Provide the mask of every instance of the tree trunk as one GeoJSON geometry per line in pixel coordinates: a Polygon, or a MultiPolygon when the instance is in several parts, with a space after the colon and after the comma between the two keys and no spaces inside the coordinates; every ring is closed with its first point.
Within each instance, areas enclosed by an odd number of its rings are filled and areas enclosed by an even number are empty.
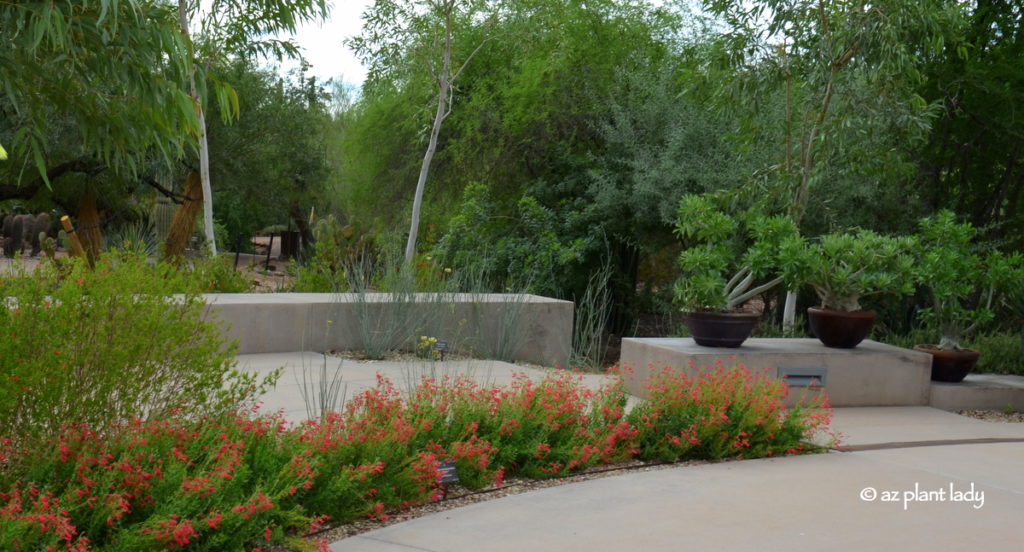
{"type": "Polygon", "coordinates": [[[290,218],[294,221],[299,232],[301,241],[301,254],[297,256],[304,259],[311,250],[315,243],[315,237],[311,229],[307,215],[302,209],[300,204],[297,198],[294,198],[290,201],[288,210],[290,218]]]}
{"type": "Polygon", "coordinates": [[[164,260],[179,261],[184,255],[195,224],[195,219],[203,205],[202,183],[199,174],[193,171],[188,175],[184,193],[185,199],[175,212],[169,233],[164,246],[164,260]]]}
{"type": "Polygon", "coordinates": [[[447,114],[448,106],[448,97],[450,85],[445,75],[441,79],[437,110],[430,135],[428,146],[423,159],[415,192],[410,229],[405,252],[405,260],[407,264],[411,263],[414,256],[421,210],[422,198],[431,162],[436,151],[439,132],[443,121],[447,114]]]}
{"type": "MultiPolygon", "coordinates": [[[[217,255],[217,249],[213,227],[212,200],[212,195],[209,172],[209,151],[204,111],[198,93],[195,81],[195,70],[194,65],[190,65],[189,77],[190,83],[190,92],[197,115],[199,131],[198,137],[201,186],[203,197],[207,199],[203,204],[204,218],[204,233],[212,255],[217,255]]],[[[188,27],[187,4],[186,0],[179,0],[179,22],[182,33],[191,52],[192,47],[188,27]]]]}
{"type": "Polygon", "coordinates": [[[100,252],[102,236],[100,228],[101,218],[98,209],[94,192],[90,191],[83,198],[80,203],[78,212],[76,233],[79,237],[84,250],[88,258],[90,265],[94,263],[100,252]]]}

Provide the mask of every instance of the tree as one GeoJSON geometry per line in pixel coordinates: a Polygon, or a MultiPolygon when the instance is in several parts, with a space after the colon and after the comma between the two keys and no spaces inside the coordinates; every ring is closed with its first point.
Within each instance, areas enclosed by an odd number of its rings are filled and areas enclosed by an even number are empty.
{"type": "Polygon", "coordinates": [[[211,175],[218,184],[214,203],[216,218],[228,228],[229,236],[251,235],[259,229],[291,219],[303,234],[305,245],[310,245],[311,232],[306,227],[310,200],[320,191],[331,169],[327,156],[327,135],[331,121],[326,105],[327,97],[321,86],[300,69],[283,78],[273,70],[257,68],[253,60],[237,57],[224,66],[215,68],[216,73],[232,84],[238,95],[239,118],[227,124],[217,118],[211,118],[209,130],[211,157],[211,175]]]}
{"type": "MultiPolygon", "coordinates": [[[[802,0],[769,0],[753,6],[737,0],[705,0],[705,8],[727,26],[720,36],[723,65],[738,76],[724,89],[727,107],[759,112],[765,104],[783,104],[784,110],[774,112],[774,127],[782,130],[782,152],[768,172],[779,186],[774,198],[800,225],[812,205],[827,213],[827,202],[835,199],[828,191],[848,189],[866,190],[863,182],[848,183],[851,176],[875,182],[869,194],[892,187],[894,176],[908,183],[912,174],[911,149],[904,144],[922,141],[939,111],[938,105],[925,102],[917,92],[921,68],[947,40],[955,43],[960,4],[943,0],[916,2],[885,0],[879,2],[824,0],[813,3],[802,0]],[[828,181],[838,176],[844,186],[829,186],[828,181]],[[781,93],[782,102],[770,101],[781,93]],[[901,179],[895,172],[903,166],[901,179]]],[[[790,326],[795,316],[795,293],[788,293],[783,325],[790,326]]],[[[827,230],[819,223],[815,231],[827,230]]]]}
{"type": "MultiPolygon", "coordinates": [[[[329,11],[324,0],[280,0],[239,2],[235,0],[214,0],[201,19],[200,24],[208,69],[211,62],[222,59],[226,54],[243,55],[274,53],[279,59],[285,55],[293,56],[297,54],[297,48],[290,41],[264,37],[283,32],[295,33],[297,23],[324,18],[329,11]]],[[[204,231],[212,254],[216,255],[217,251],[213,228],[212,190],[210,183],[209,151],[203,103],[196,84],[196,65],[192,63],[189,72],[189,90],[196,113],[198,128],[196,136],[204,199],[204,231]]],[[[195,50],[189,28],[190,21],[200,13],[200,1],[178,0],[178,19],[182,35],[191,50],[195,50]]],[[[216,91],[221,98],[233,98],[235,93],[229,87],[219,86],[216,91]]],[[[237,98],[232,104],[237,116],[237,98]]]]}
{"type": "Polygon", "coordinates": [[[1002,241],[1011,249],[1021,249],[1024,223],[1024,168],[1024,125],[1018,115],[1024,108],[1024,8],[1019,3],[1000,0],[986,0],[971,3],[964,30],[965,42],[962,48],[948,47],[923,70],[927,80],[920,85],[921,94],[929,101],[940,103],[944,108],[942,115],[935,123],[927,143],[918,149],[920,157],[918,180],[930,210],[953,209],[992,238],[1002,241]]]}
{"type": "Polygon", "coordinates": [[[58,0],[53,2],[7,4],[0,11],[0,112],[7,124],[0,132],[0,141],[10,148],[10,157],[0,196],[28,197],[56,177],[73,172],[110,169],[127,175],[138,171],[152,154],[171,160],[181,156],[187,134],[197,130],[197,121],[184,85],[187,68],[187,51],[176,26],[172,9],[162,2],[134,0],[87,2],[79,0],[58,0]],[[37,178],[24,170],[34,165],[37,178]],[[60,134],[50,132],[60,126],[60,134]]]}
{"type": "Polygon", "coordinates": [[[385,79],[386,64],[399,62],[396,56],[405,41],[412,41],[412,46],[408,53],[414,61],[425,65],[437,89],[437,105],[427,145],[420,168],[414,195],[409,234],[405,250],[405,261],[410,264],[415,253],[423,195],[431,163],[436,152],[442,123],[451,114],[455,82],[473,58],[489,39],[484,39],[458,64],[453,59],[453,31],[459,20],[471,22],[483,8],[481,4],[474,0],[378,0],[365,18],[364,36],[351,41],[358,55],[371,64],[372,79],[385,79]]]}

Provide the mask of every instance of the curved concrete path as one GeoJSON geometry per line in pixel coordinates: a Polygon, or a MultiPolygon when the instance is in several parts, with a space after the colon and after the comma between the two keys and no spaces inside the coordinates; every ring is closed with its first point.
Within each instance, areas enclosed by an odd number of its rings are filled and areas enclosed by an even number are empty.
{"type": "MultiPolygon", "coordinates": [[[[836,408],[833,428],[843,435],[843,452],[703,465],[633,473],[533,491],[438,513],[341,540],[330,545],[335,552],[622,551],[745,551],[898,550],[902,551],[1021,550],[1024,546],[1024,425],[986,422],[926,407],[836,408]]],[[[267,408],[284,409],[291,418],[301,418],[305,410],[292,372],[323,363],[322,355],[240,355],[240,366],[256,372],[289,365],[279,387],[266,397],[267,408]]],[[[370,384],[379,370],[399,382],[426,369],[395,363],[345,363],[345,379],[353,389],[370,384]]],[[[444,370],[470,368],[477,377],[499,382],[521,368],[501,363],[473,363],[466,366],[447,365],[444,370]]],[[[592,375],[586,384],[599,385],[600,378],[592,375]]]]}

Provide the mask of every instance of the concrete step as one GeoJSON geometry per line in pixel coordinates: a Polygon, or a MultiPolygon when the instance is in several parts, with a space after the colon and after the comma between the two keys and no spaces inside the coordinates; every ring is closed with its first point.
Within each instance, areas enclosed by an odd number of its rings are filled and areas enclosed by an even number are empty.
{"type": "Polygon", "coordinates": [[[949,411],[966,410],[1003,410],[1009,408],[1016,411],[1024,410],[1024,376],[989,374],[969,374],[961,383],[930,382],[930,405],[936,408],[949,411]]]}

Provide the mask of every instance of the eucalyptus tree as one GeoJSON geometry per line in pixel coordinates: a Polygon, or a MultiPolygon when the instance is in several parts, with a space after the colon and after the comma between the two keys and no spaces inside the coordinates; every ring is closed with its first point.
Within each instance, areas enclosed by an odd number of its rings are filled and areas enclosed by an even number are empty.
{"type": "Polygon", "coordinates": [[[196,72],[199,68],[214,84],[222,105],[234,111],[237,117],[237,98],[232,88],[222,85],[209,70],[229,55],[273,54],[279,59],[285,56],[295,56],[299,53],[293,41],[277,38],[278,33],[294,33],[299,23],[323,19],[329,12],[325,0],[215,0],[204,4],[197,0],[178,0],[178,20],[182,35],[190,51],[189,91],[195,110],[198,129],[196,135],[204,201],[204,232],[213,254],[217,253],[213,227],[212,191],[210,182],[209,151],[202,97],[197,86],[196,72]],[[193,40],[190,25],[197,21],[202,42],[197,45],[193,40]]]}

